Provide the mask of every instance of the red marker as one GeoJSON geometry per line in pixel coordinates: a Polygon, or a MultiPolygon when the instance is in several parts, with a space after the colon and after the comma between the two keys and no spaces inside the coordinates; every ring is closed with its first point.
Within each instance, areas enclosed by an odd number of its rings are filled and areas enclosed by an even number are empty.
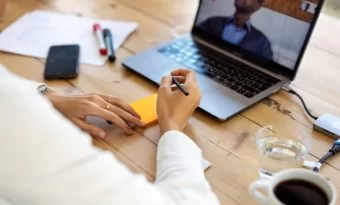
{"type": "Polygon", "coordinates": [[[103,56],[107,55],[107,49],[105,45],[102,31],[100,24],[97,23],[93,25],[93,30],[96,35],[98,43],[99,43],[99,47],[100,47],[99,51],[100,55],[104,55],[103,56]]]}

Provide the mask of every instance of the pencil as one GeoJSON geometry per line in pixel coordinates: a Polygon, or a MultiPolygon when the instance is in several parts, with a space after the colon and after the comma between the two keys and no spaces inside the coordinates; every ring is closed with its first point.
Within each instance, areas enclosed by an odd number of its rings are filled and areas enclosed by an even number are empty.
{"type": "Polygon", "coordinates": [[[189,95],[189,93],[185,88],[185,87],[178,82],[175,78],[175,77],[172,76],[172,81],[184,95],[187,96],[189,95]]]}

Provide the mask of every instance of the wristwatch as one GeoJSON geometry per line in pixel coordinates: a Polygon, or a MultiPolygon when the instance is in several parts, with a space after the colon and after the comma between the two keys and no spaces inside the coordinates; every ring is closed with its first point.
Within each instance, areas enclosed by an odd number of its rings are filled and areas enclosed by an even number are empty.
{"type": "Polygon", "coordinates": [[[51,88],[50,88],[45,84],[41,84],[37,87],[37,91],[39,94],[46,95],[46,92],[47,94],[50,90],[51,92],[51,88]]]}

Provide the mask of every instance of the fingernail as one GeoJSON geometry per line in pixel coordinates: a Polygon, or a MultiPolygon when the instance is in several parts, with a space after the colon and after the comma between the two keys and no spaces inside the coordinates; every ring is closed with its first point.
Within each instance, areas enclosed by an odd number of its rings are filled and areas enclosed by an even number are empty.
{"type": "Polygon", "coordinates": [[[98,133],[99,138],[100,138],[104,139],[106,134],[106,133],[102,131],[98,133]]]}

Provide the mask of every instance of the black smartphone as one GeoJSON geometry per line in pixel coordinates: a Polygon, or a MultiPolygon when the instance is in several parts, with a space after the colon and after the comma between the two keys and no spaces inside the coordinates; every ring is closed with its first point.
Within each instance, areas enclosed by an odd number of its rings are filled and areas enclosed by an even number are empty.
{"type": "Polygon", "coordinates": [[[65,79],[74,78],[78,76],[79,66],[80,49],[79,45],[57,45],[55,46],[51,46],[49,50],[45,66],[44,74],[44,78],[47,79],[65,79]]]}

